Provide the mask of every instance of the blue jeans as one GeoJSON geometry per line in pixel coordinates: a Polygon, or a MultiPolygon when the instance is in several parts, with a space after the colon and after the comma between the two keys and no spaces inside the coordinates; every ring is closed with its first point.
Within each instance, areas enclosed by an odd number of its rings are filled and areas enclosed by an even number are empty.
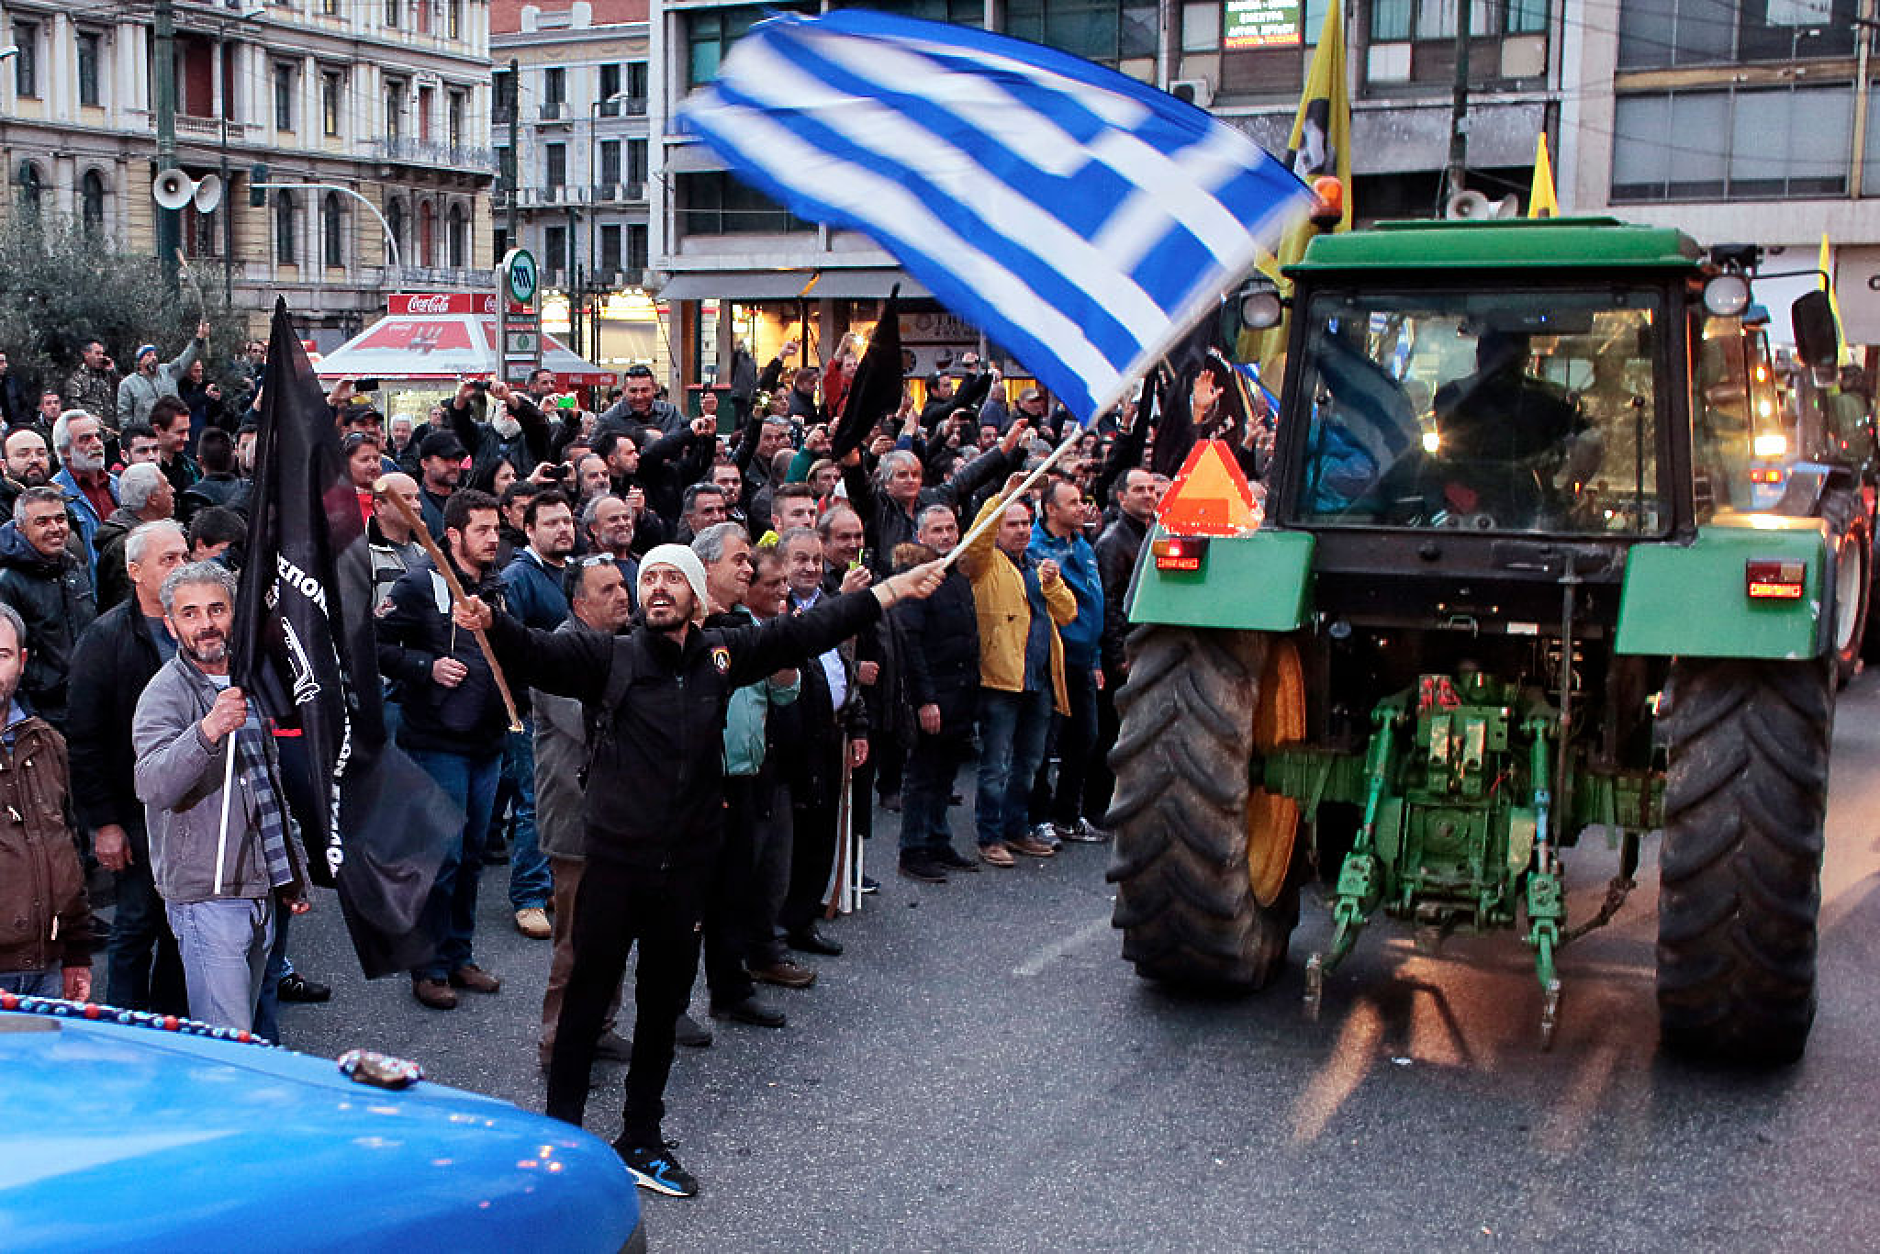
{"type": "Polygon", "coordinates": [[[1097,736],[1098,693],[1093,669],[1067,665],[1066,682],[1069,716],[1053,717],[1046,749],[1057,757],[1058,764],[1054,786],[1042,759],[1029,800],[1030,817],[1035,823],[1052,822],[1063,827],[1072,827],[1083,815],[1083,795],[1097,736]]]}
{"type": "Polygon", "coordinates": [[[104,985],[101,995],[120,1008],[180,1015],[187,1011],[182,972],[174,940],[164,916],[164,905],[153,883],[147,836],[139,829],[126,832],[132,860],[124,870],[115,873],[116,903],[110,927],[104,985]]]}
{"type": "Polygon", "coordinates": [[[977,841],[982,847],[1023,836],[1027,825],[1029,791],[1043,754],[1053,708],[1053,693],[1049,690],[1019,693],[982,688],[980,695],[980,730],[981,746],[976,807],[977,841]]]}
{"type": "Polygon", "coordinates": [[[32,971],[13,973],[0,973],[0,991],[16,995],[55,999],[63,998],[63,974],[61,969],[55,968],[43,971],[32,971]]]}
{"type": "Polygon", "coordinates": [[[552,893],[552,878],[548,858],[540,852],[536,821],[532,719],[524,718],[522,731],[508,733],[503,760],[503,775],[514,780],[513,828],[511,846],[509,896],[512,909],[518,911],[528,907],[546,907],[552,893]]]}
{"type": "Polygon", "coordinates": [[[409,755],[438,785],[464,815],[464,823],[446,849],[422,914],[421,928],[434,947],[429,963],[412,969],[413,977],[440,979],[471,962],[478,875],[502,765],[502,754],[496,753],[479,758],[439,751],[408,750],[409,755]]]}
{"type": "Polygon", "coordinates": [[[276,1044],[280,1043],[278,1012],[278,987],[283,977],[293,969],[286,953],[291,911],[277,911],[275,935],[269,951],[256,1010],[254,1027],[255,1033],[276,1044]]]}
{"type": "Polygon", "coordinates": [[[166,913],[179,946],[184,969],[191,1015],[199,1021],[240,1030],[252,1030],[256,1005],[274,935],[276,909],[273,896],[252,899],[224,898],[192,903],[167,903],[166,913]]]}

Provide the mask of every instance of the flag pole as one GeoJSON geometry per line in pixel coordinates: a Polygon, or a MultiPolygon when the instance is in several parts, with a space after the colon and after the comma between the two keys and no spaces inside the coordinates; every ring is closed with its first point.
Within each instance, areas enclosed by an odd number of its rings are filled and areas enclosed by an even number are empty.
{"type": "Polygon", "coordinates": [[[219,897],[223,890],[224,863],[231,806],[236,750],[236,738],[240,732],[238,728],[229,734],[226,752],[213,887],[214,894],[219,897]]]}

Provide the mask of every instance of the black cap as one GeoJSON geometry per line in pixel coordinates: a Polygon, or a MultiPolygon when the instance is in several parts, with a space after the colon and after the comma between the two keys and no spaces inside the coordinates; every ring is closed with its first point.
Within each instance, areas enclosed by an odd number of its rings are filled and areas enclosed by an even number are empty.
{"type": "Polygon", "coordinates": [[[419,460],[435,457],[459,460],[467,456],[467,450],[455,433],[448,431],[435,431],[425,436],[419,447],[419,460]]]}

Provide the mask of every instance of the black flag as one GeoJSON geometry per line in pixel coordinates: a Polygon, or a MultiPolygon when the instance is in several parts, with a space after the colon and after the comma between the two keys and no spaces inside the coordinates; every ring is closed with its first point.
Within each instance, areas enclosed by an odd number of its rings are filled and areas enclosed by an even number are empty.
{"type": "Polygon", "coordinates": [[[831,435],[831,458],[838,461],[848,452],[863,445],[878,421],[900,409],[904,385],[904,365],[898,319],[898,283],[891,290],[873,336],[852,379],[840,419],[831,435]]]}
{"type": "Polygon", "coordinates": [[[268,354],[269,377],[261,409],[246,550],[231,633],[232,680],[256,699],[281,738],[284,780],[316,883],[337,888],[345,921],[366,976],[373,978],[407,969],[427,958],[429,945],[416,928],[448,840],[462,827],[462,815],[420,769],[386,740],[371,603],[369,541],[330,410],[282,300],[277,300],[268,354]]]}

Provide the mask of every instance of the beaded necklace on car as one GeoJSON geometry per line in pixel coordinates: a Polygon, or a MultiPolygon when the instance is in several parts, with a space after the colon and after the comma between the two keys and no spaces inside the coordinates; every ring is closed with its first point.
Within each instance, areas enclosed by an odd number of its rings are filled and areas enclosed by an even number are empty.
{"type": "Polygon", "coordinates": [[[217,1026],[177,1016],[130,1010],[96,1004],[17,994],[0,991],[0,1011],[12,1011],[62,1018],[107,1022],[272,1048],[273,1043],[249,1031],[217,1026]]]}

